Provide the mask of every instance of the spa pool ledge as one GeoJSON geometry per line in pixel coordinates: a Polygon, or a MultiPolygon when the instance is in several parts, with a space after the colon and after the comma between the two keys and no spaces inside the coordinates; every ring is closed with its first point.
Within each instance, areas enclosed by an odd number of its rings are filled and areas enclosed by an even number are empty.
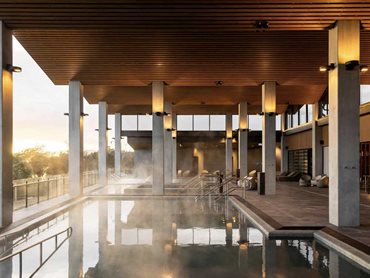
{"type": "Polygon", "coordinates": [[[301,239],[314,238],[314,232],[321,228],[319,227],[311,227],[289,226],[283,226],[275,220],[240,197],[240,196],[235,195],[230,197],[230,200],[234,206],[236,206],[242,213],[246,215],[249,221],[253,223],[256,227],[262,231],[264,235],[270,239],[290,239],[292,238],[301,239]]]}
{"type": "Polygon", "coordinates": [[[355,263],[366,269],[370,269],[370,255],[356,247],[352,246],[344,241],[337,238],[331,235],[323,229],[314,233],[314,238],[324,245],[336,251],[349,259],[355,263]]]}
{"type": "Polygon", "coordinates": [[[52,219],[57,215],[61,214],[67,211],[72,207],[85,201],[89,198],[84,196],[78,198],[70,199],[62,203],[44,210],[43,210],[28,217],[15,222],[9,226],[0,231],[0,237],[15,233],[20,232],[26,229],[31,230],[40,225],[40,223],[48,221],[52,219]]]}

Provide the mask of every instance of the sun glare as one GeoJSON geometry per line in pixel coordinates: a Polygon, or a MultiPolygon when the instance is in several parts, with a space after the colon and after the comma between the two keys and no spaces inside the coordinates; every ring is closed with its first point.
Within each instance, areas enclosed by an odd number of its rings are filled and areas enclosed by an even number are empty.
{"type": "Polygon", "coordinates": [[[13,149],[13,153],[21,152],[22,151],[29,148],[33,148],[36,147],[41,146],[45,149],[43,150],[54,153],[64,152],[68,150],[68,146],[66,143],[51,141],[41,141],[26,140],[22,141],[18,141],[14,142],[13,149]]]}

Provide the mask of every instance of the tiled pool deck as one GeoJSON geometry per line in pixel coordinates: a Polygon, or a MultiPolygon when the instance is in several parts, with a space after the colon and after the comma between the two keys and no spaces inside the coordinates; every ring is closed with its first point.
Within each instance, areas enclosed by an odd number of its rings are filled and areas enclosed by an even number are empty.
{"type": "MultiPolygon", "coordinates": [[[[334,237],[347,244],[360,250],[370,256],[370,195],[362,192],[361,195],[360,215],[361,223],[360,227],[352,228],[338,228],[329,224],[328,209],[328,188],[304,187],[300,187],[294,182],[288,182],[286,183],[278,183],[277,188],[276,195],[268,196],[261,196],[255,191],[248,191],[246,195],[245,205],[255,212],[259,212],[259,216],[266,222],[277,228],[300,228],[305,229],[312,227],[334,237]]],[[[236,195],[241,196],[241,190],[236,190],[236,195]]]]}

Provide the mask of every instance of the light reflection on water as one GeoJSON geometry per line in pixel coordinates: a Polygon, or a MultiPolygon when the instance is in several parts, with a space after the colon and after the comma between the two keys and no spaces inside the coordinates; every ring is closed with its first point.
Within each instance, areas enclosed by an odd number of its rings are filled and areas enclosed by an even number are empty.
{"type": "MultiPolygon", "coordinates": [[[[139,200],[103,200],[87,202],[29,232],[26,240],[22,242],[11,251],[15,252],[71,226],[73,230],[72,235],[41,269],[37,272],[36,277],[249,277],[336,277],[340,275],[344,277],[349,273],[351,277],[370,277],[365,272],[350,264],[334,252],[328,250],[316,242],[297,240],[268,240],[241,215],[239,211],[221,202],[196,202],[184,199],[160,200],[143,199],[139,200]]],[[[38,267],[39,249],[34,247],[23,255],[23,277],[27,277],[38,267]]],[[[0,277],[19,277],[19,258],[15,257],[11,260],[0,264],[0,277]]],[[[44,258],[53,251],[53,242],[45,242],[44,247],[44,258]]]]}

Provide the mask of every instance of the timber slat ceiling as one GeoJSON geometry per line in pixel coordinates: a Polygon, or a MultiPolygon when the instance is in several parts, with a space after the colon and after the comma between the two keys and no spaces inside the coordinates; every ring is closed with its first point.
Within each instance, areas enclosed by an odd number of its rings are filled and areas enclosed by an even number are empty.
{"type": "MultiPolygon", "coordinates": [[[[145,107],[150,100],[145,96],[142,103],[128,104],[133,95],[124,88],[138,86],[140,91],[154,80],[164,80],[168,85],[168,97],[180,107],[199,104],[209,106],[235,107],[237,102],[244,99],[257,107],[260,103],[260,84],[267,80],[277,81],[279,85],[277,100],[282,107],[288,103],[312,103],[319,98],[327,84],[327,75],[319,73],[318,67],[327,63],[328,28],[338,19],[360,19],[363,29],[361,36],[361,63],[370,65],[370,36],[367,30],[370,29],[370,1],[356,0],[337,1],[309,0],[296,1],[280,0],[163,0],[138,0],[134,1],[112,0],[16,0],[8,1],[0,0],[0,19],[10,28],[21,43],[55,84],[68,84],[69,80],[80,80],[87,88],[84,96],[92,103],[105,99],[118,107],[145,107]],[[199,91],[191,93],[188,87],[213,87],[218,80],[222,80],[225,87],[239,87],[239,93],[224,92],[215,97],[214,91],[199,91]],[[255,27],[256,20],[268,20],[269,28],[263,31],[255,27]],[[247,86],[254,89],[243,91],[247,86]],[[181,91],[179,87],[188,88],[181,91]]],[[[370,73],[361,77],[361,83],[370,83],[370,73]]]]}

